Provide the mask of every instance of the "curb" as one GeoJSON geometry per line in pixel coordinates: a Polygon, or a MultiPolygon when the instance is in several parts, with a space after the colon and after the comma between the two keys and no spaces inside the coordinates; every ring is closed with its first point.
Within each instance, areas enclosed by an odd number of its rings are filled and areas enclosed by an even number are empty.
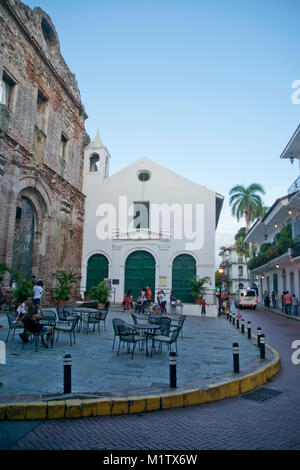
{"type": "Polygon", "coordinates": [[[280,368],[280,356],[276,350],[266,344],[266,348],[270,350],[274,357],[270,363],[249,374],[240,376],[236,379],[207,385],[203,388],[190,389],[178,392],[168,392],[157,395],[133,396],[127,396],[115,398],[77,399],[71,399],[43,402],[30,402],[10,403],[0,404],[0,420],[32,420],[69,419],[93,416],[101,416],[129,414],[148,412],[202,404],[240,395],[253,389],[261,385],[279,372],[280,368]]]}

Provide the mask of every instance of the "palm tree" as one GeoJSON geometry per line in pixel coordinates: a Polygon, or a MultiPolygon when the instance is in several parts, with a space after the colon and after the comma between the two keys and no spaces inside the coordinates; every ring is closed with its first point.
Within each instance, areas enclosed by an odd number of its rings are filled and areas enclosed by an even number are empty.
{"type": "Polygon", "coordinates": [[[258,214],[261,214],[263,210],[263,203],[260,194],[266,194],[263,186],[257,183],[252,183],[250,186],[246,187],[239,185],[234,186],[229,192],[230,198],[229,202],[232,210],[232,215],[236,217],[238,221],[243,217],[245,217],[246,227],[246,234],[249,231],[251,223],[254,219],[258,217],[258,214]]]}

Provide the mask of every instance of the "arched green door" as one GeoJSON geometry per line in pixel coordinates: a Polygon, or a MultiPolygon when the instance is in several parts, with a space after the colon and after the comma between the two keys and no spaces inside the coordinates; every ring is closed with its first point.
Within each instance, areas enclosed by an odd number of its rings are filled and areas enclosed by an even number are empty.
{"type": "Polygon", "coordinates": [[[125,264],[125,293],[129,290],[133,291],[132,292],[133,299],[136,300],[139,294],[140,290],[148,285],[151,289],[152,293],[152,302],[155,297],[155,260],[153,256],[149,253],[145,251],[136,251],[131,254],[128,257],[125,264]]]}
{"type": "Polygon", "coordinates": [[[175,294],[177,299],[179,299],[183,302],[188,303],[193,303],[194,299],[190,292],[190,282],[188,278],[196,276],[196,264],[195,260],[191,255],[183,254],[176,257],[173,262],[172,273],[172,288],[175,294]]]}
{"type": "Polygon", "coordinates": [[[89,291],[91,287],[96,286],[101,281],[105,279],[103,278],[108,278],[108,262],[107,258],[103,255],[99,254],[95,254],[89,258],[87,266],[87,272],[86,291],[89,291]]]}

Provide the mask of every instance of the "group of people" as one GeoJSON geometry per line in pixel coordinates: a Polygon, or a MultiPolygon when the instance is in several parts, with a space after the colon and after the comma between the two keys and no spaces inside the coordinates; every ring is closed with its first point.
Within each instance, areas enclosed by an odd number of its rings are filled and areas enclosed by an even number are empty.
{"type": "MultiPolygon", "coordinates": [[[[123,298],[122,306],[123,304],[123,310],[126,311],[134,309],[136,313],[142,314],[146,312],[144,311],[150,312],[150,310],[152,299],[152,292],[150,286],[145,286],[147,287],[141,289],[134,306],[133,303],[132,291],[130,289],[123,298]]],[[[166,313],[167,296],[163,290],[160,290],[157,294],[157,302],[158,308],[162,313],[166,313]]],[[[176,308],[176,304],[177,300],[175,294],[172,289],[170,295],[170,302],[171,312],[175,314],[176,308]]]]}
{"type": "MultiPolygon", "coordinates": [[[[289,315],[293,314],[294,316],[298,316],[299,300],[294,293],[292,296],[288,291],[283,291],[282,295],[281,296],[281,306],[282,312],[287,314],[289,315]]],[[[270,307],[272,301],[272,307],[276,309],[278,301],[278,297],[276,294],[274,290],[271,295],[270,297],[269,293],[265,290],[263,298],[264,304],[266,307],[270,307]]]]}

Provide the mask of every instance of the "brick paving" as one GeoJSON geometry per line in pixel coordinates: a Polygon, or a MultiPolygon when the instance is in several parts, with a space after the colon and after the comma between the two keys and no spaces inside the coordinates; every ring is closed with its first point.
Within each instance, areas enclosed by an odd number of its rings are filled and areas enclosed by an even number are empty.
{"type": "MultiPolygon", "coordinates": [[[[293,365],[291,361],[291,345],[293,341],[300,338],[300,323],[290,319],[283,318],[263,310],[249,311],[240,311],[247,322],[251,319],[254,333],[258,325],[262,328],[268,343],[277,349],[281,357],[282,369],[266,386],[282,391],[282,393],[264,402],[245,400],[242,396],[217,402],[184,408],[132,415],[84,418],[76,420],[48,421],[33,423],[33,427],[14,443],[11,441],[10,449],[69,449],[88,450],[92,449],[121,450],[127,449],[160,450],[184,449],[189,450],[214,449],[271,449],[300,449],[300,409],[299,404],[300,365],[293,365]]],[[[0,430],[6,428],[7,432],[11,423],[0,424],[0,430]]]]}

